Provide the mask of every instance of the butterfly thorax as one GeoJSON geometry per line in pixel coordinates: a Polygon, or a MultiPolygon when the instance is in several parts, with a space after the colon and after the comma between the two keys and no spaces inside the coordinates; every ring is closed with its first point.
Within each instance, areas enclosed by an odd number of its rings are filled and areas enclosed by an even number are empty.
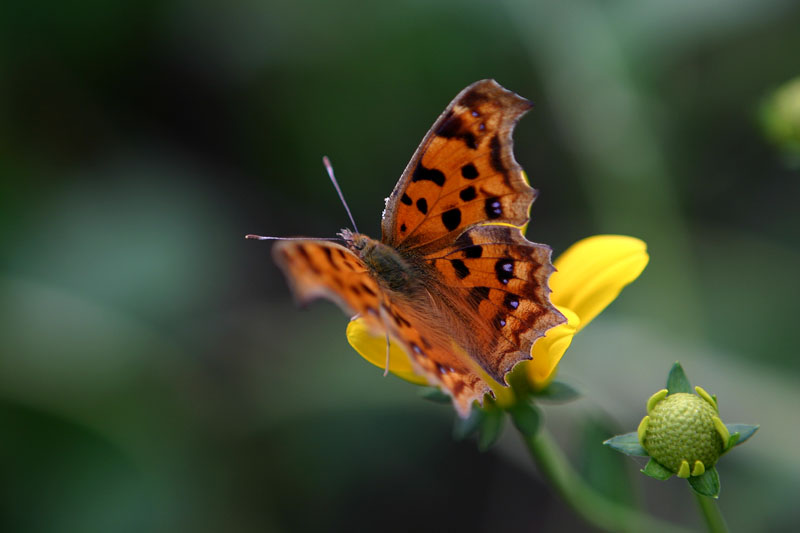
{"type": "Polygon", "coordinates": [[[419,284],[418,269],[395,249],[379,241],[359,233],[353,233],[348,230],[343,230],[340,234],[345,240],[349,249],[358,255],[376,279],[386,288],[393,291],[407,293],[419,284]]]}

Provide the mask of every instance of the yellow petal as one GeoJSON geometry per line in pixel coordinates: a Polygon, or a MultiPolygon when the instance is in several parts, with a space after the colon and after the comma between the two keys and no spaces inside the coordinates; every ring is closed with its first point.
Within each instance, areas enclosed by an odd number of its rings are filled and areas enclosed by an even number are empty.
{"type": "Polygon", "coordinates": [[[534,344],[531,351],[532,360],[525,363],[529,381],[535,389],[540,389],[546,386],[554,376],[556,368],[561,358],[569,346],[573,337],[580,327],[580,318],[571,310],[557,305],[560,312],[567,318],[567,322],[559,325],[547,331],[544,337],[538,339],[534,344]]]}
{"type": "MultiPolygon", "coordinates": [[[[346,332],[348,342],[362,357],[371,363],[383,369],[386,363],[386,335],[376,335],[372,334],[361,319],[354,319],[349,322],[346,332]]],[[[403,379],[416,384],[427,384],[427,379],[414,373],[409,359],[405,351],[393,339],[390,343],[390,360],[389,371],[403,379]]]]}
{"type": "Polygon", "coordinates": [[[645,243],[637,238],[618,235],[600,235],[581,240],[574,244],[555,261],[557,271],[551,276],[549,284],[552,290],[551,301],[558,306],[564,306],[575,312],[580,318],[579,330],[586,325],[617,297],[621,290],[639,276],[649,261],[645,243]]]}

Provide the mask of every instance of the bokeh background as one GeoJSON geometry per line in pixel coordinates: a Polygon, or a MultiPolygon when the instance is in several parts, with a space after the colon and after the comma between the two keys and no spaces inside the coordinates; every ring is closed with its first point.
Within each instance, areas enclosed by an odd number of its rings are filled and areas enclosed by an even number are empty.
{"type": "Polygon", "coordinates": [[[624,476],[604,474],[603,438],[636,428],[648,396],[662,387],[671,363],[680,359],[692,380],[719,396],[724,421],[762,424],[754,439],[721,461],[722,511],[738,531],[794,531],[800,524],[799,328],[795,324],[800,293],[800,184],[796,157],[771,141],[762,128],[762,108],[776,89],[800,73],[800,3],[787,0],[402,2],[236,0],[224,3],[188,1],[4,0],[0,10],[0,530],[11,531],[551,531],[588,530],[543,484],[511,429],[487,454],[451,438],[452,409],[420,399],[415,388],[362,361],[345,342],[346,317],[329,302],[298,310],[270,257],[270,244],[243,240],[243,234],[330,236],[349,223],[320,163],[328,154],[361,230],[377,236],[383,202],[431,122],[462,87],[489,76],[536,103],[516,131],[516,155],[540,191],[527,237],[561,251],[582,237],[600,233],[625,233],[647,240],[652,260],[641,279],[576,339],[564,360],[559,376],[585,392],[579,403],[546,408],[547,423],[572,458],[602,490],[637,500],[654,513],[690,527],[700,527],[694,501],[681,481],[658,482],[635,474],[641,463],[624,457],[624,476]],[[632,483],[634,496],[617,491],[619,478],[632,483]]]}

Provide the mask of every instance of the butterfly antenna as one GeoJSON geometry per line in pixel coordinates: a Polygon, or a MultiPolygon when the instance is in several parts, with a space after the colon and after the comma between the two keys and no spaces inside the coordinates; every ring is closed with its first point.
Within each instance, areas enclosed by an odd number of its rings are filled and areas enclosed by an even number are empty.
{"type": "Polygon", "coordinates": [[[359,233],[355,222],[348,205],[345,200],[343,194],[337,181],[335,177],[333,169],[330,161],[328,157],[324,155],[323,159],[323,163],[330,178],[349,217],[354,229],[356,233],[359,233]]]}
{"type": "Polygon", "coordinates": [[[292,241],[311,240],[320,241],[318,240],[327,241],[344,241],[344,239],[336,237],[332,238],[308,237],[284,237],[264,236],[252,234],[248,234],[244,236],[246,239],[255,240],[271,240],[292,241]]]}

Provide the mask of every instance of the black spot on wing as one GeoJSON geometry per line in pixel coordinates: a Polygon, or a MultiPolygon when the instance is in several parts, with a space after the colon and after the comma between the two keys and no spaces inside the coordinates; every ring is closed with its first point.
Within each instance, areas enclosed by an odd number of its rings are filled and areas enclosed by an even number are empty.
{"type": "Polygon", "coordinates": [[[333,260],[333,256],[332,251],[331,249],[327,247],[323,247],[322,249],[325,254],[328,261],[331,265],[335,267],[336,265],[333,260]]]}
{"type": "Polygon", "coordinates": [[[519,298],[515,295],[507,292],[504,300],[504,304],[508,309],[516,310],[519,306],[519,298]]]}
{"type": "Polygon", "coordinates": [[[478,245],[473,245],[463,250],[465,257],[470,258],[480,258],[482,254],[482,247],[478,245]]]}
{"type": "Polygon", "coordinates": [[[481,302],[489,298],[490,288],[488,287],[472,287],[469,291],[468,297],[467,297],[470,302],[474,307],[478,307],[481,302]]]}
{"type": "Polygon", "coordinates": [[[476,189],[472,186],[470,186],[460,191],[459,196],[462,201],[467,202],[472,200],[477,197],[476,189]]]}
{"type": "Polygon", "coordinates": [[[472,91],[464,95],[459,102],[459,104],[470,109],[470,110],[474,110],[482,104],[488,100],[488,96],[482,93],[476,91],[472,91]]]}
{"type": "Polygon", "coordinates": [[[470,273],[469,269],[464,262],[458,259],[454,259],[451,263],[459,279],[463,279],[467,277],[470,273]]]}
{"type": "Polygon", "coordinates": [[[404,327],[410,327],[410,323],[404,318],[400,315],[396,313],[391,313],[391,315],[396,325],[401,328],[404,327]]]}
{"type": "Polygon", "coordinates": [[[456,239],[455,244],[455,249],[463,252],[466,258],[480,258],[482,254],[482,247],[479,245],[475,245],[473,240],[469,232],[465,232],[456,239]]]}
{"type": "Polygon", "coordinates": [[[374,297],[377,296],[377,295],[374,290],[373,290],[366,284],[362,282],[361,284],[361,288],[368,294],[374,297]]]}
{"type": "Polygon", "coordinates": [[[425,198],[419,198],[416,203],[416,206],[419,211],[423,214],[427,214],[428,208],[427,202],[425,198]]]}
{"type": "Polygon", "coordinates": [[[436,134],[441,137],[450,138],[457,136],[462,129],[462,121],[460,117],[454,114],[455,113],[451,110],[443,122],[439,129],[437,129],[436,134]]]}
{"type": "Polygon", "coordinates": [[[412,205],[412,200],[408,195],[404,193],[401,198],[401,202],[404,204],[409,206],[412,205]]]}
{"type": "Polygon", "coordinates": [[[297,249],[299,254],[301,255],[309,269],[317,275],[320,275],[321,273],[320,269],[313,263],[311,258],[308,252],[304,246],[298,246],[297,249]]]}
{"type": "Polygon", "coordinates": [[[466,179],[470,179],[471,180],[477,178],[479,174],[476,168],[471,162],[461,167],[461,172],[462,176],[466,179]]]}
{"type": "Polygon", "coordinates": [[[452,231],[460,225],[461,221],[461,212],[459,208],[454,208],[444,212],[441,216],[444,225],[448,231],[452,231]]]}
{"type": "Polygon", "coordinates": [[[474,135],[464,124],[460,116],[454,114],[451,110],[448,116],[436,132],[437,135],[444,138],[460,138],[471,149],[477,149],[477,144],[476,139],[474,135]]]}
{"type": "Polygon", "coordinates": [[[502,209],[502,205],[498,197],[494,197],[492,198],[488,198],[485,202],[485,211],[487,218],[492,219],[500,218],[503,214],[502,209]]]}
{"type": "Polygon", "coordinates": [[[440,187],[444,185],[445,181],[445,175],[440,170],[434,169],[429,169],[423,166],[421,162],[418,162],[411,179],[412,182],[423,181],[431,181],[440,187]]]}
{"type": "Polygon", "coordinates": [[[508,284],[509,280],[514,277],[513,269],[514,271],[514,264],[513,260],[507,259],[499,259],[495,264],[495,270],[496,276],[499,281],[504,284],[508,284]]]}
{"type": "Polygon", "coordinates": [[[475,137],[473,133],[466,130],[460,137],[464,142],[467,146],[469,148],[473,150],[477,149],[477,142],[475,137]]]}

